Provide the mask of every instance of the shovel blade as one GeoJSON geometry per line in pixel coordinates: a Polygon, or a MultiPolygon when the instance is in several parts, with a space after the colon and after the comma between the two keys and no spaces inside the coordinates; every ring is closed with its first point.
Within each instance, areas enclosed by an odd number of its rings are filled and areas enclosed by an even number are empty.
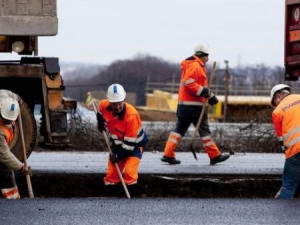
{"type": "Polygon", "coordinates": [[[191,150],[195,159],[197,160],[197,156],[192,144],[190,146],[190,150],[191,150]]]}

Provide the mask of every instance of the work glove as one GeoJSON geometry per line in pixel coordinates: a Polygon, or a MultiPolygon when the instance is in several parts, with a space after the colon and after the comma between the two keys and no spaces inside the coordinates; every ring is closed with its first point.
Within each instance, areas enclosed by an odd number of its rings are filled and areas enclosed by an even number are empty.
{"type": "Polygon", "coordinates": [[[201,93],[200,92],[200,97],[209,98],[211,94],[211,90],[209,88],[203,87],[203,89],[201,93]]]}
{"type": "Polygon", "coordinates": [[[208,98],[208,102],[210,105],[214,105],[218,103],[218,100],[214,93],[211,93],[211,95],[209,99],[208,98]]]}
{"type": "Polygon", "coordinates": [[[108,130],[106,129],[107,125],[101,114],[98,112],[97,113],[97,127],[99,131],[99,132],[103,133],[101,132],[108,130]]]}
{"type": "Polygon", "coordinates": [[[119,162],[119,158],[118,158],[117,154],[113,153],[114,154],[110,154],[109,157],[112,163],[116,163],[119,162]]]}
{"type": "Polygon", "coordinates": [[[25,175],[27,175],[32,176],[32,171],[30,167],[28,165],[27,169],[24,164],[21,169],[21,172],[25,175]]]}

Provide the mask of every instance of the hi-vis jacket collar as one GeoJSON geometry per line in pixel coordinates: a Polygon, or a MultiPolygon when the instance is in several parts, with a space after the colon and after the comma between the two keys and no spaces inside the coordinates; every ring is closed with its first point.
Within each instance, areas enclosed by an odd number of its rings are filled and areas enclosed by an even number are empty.
{"type": "Polygon", "coordinates": [[[110,104],[107,108],[107,110],[113,112],[113,113],[115,117],[116,116],[119,116],[117,117],[121,120],[123,120],[125,115],[126,109],[126,105],[124,102],[124,106],[121,112],[120,113],[116,113],[112,111],[114,110],[112,108],[110,104]]]}

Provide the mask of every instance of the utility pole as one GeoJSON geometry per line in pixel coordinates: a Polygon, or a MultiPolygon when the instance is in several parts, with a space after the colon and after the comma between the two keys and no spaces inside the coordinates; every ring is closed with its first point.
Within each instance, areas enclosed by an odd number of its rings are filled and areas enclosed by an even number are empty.
{"type": "Polygon", "coordinates": [[[229,91],[230,76],[229,69],[229,62],[228,60],[224,60],[225,65],[226,63],[225,74],[225,95],[224,106],[223,110],[224,114],[223,121],[225,122],[227,118],[228,101],[229,91]]]}

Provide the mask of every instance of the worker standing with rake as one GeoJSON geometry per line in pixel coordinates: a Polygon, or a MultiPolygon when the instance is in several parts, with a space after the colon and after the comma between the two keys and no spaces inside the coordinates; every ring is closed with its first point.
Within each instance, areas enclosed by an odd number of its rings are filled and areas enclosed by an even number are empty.
{"type": "Polygon", "coordinates": [[[222,154],[214,142],[211,136],[211,132],[209,126],[207,113],[205,105],[208,100],[209,105],[214,105],[218,103],[218,99],[216,97],[207,86],[208,85],[205,65],[209,60],[208,56],[210,51],[209,45],[205,43],[199,43],[194,50],[195,54],[192,56],[182,61],[181,66],[182,73],[180,83],[178,96],[177,117],[177,121],[175,129],[170,134],[167,141],[161,161],[171,164],[179,164],[182,162],[175,158],[175,150],[180,141],[192,123],[196,128],[199,120],[200,120],[200,125],[198,131],[202,141],[204,149],[209,156],[211,165],[222,162],[228,159],[230,155],[228,154],[222,154]],[[202,110],[204,110],[204,114],[200,116],[202,110]]]}
{"type": "Polygon", "coordinates": [[[112,154],[109,155],[107,172],[104,181],[105,185],[114,185],[120,182],[120,178],[118,174],[117,165],[120,169],[120,170],[124,175],[124,182],[128,185],[136,184],[138,179],[138,170],[143,151],[148,140],[147,136],[142,127],[140,117],[136,109],[130,104],[125,102],[126,93],[123,87],[119,84],[113,84],[108,87],[107,95],[107,99],[100,101],[97,116],[98,128],[99,132],[108,131],[110,137],[112,154]],[[116,162],[117,166],[114,166],[116,162]]]}
{"type": "Polygon", "coordinates": [[[19,171],[25,174],[31,174],[31,170],[27,167],[20,161],[16,158],[10,150],[9,145],[13,141],[13,136],[14,122],[18,117],[20,110],[19,104],[17,100],[19,99],[17,95],[7,90],[0,90],[0,188],[3,195],[6,199],[16,199],[20,198],[17,185],[15,180],[14,171],[19,171]]]}

